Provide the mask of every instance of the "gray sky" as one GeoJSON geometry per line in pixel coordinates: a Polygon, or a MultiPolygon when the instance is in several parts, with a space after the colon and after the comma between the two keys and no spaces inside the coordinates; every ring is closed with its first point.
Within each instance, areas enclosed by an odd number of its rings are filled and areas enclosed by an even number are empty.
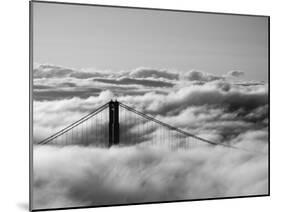
{"type": "Polygon", "coordinates": [[[187,71],[191,69],[197,69],[216,74],[224,74],[230,70],[240,70],[245,72],[245,78],[253,80],[267,80],[268,63],[267,56],[268,43],[267,39],[267,17],[256,17],[225,15],[179,12],[172,12],[148,10],[101,7],[79,6],[43,3],[34,3],[34,62],[41,63],[47,63],[75,68],[85,68],[108,69],[117,71],[134,69],[138,67],[146,67],[170,69],[175,69],[181,71],[187,71]]]}

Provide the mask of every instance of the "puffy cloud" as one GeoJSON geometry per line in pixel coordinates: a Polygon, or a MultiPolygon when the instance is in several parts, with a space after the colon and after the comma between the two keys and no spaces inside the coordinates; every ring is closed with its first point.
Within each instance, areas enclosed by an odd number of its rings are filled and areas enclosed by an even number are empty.
{"type": "Polygon", "coordinates": [[[120,204],[191,199],[267,194],[268,190],[267,165],[266,157],[237,151],[218,148],[209,149],[209,148],[192,149],[187,152],[183,151],[171,152],[165,149],[153,148],[128,147],[107,149],[85,148],[76,146],[59,148],[60,147],[35,147],[34,158],[34,203],[35,209],[78,206],[88,206],[112,204],[120,204]]]}
{"type": "Polygon", "coordinates": [[[253,109],[257,107],[262,106],[267,104],[267,88],[263,86],[258,88],[253,88],[248,90],[240,88],[238,89],[234,87],[227,89],[229,91],[225,91],[225,88],[221,87],[216,84],[207,84],[200,86],[197,85],[181,88],[175,91],[172,91],[166,95],[160,95],[153,93],[148,93],[142,96],[137,96],[133,97],[129,96],[120,97],[120,101],[123,101],[140,108],[142,107],[147,112],[160,114],[164,114],[175,113],[184,109],[191,106],[211,105],[215,105],[219,106],[223,108],[227,107],[230,109],[253,109]]]}
{"type": "Polygon", "coordinates": [[[189,73],[184,74],[184,79],[186,79],[192,81],[201,81],[206,82],[218,80],[224,79],[224,77],[214,75],[204,72],[196,70],[192,70],[188,72],[189,73]]]}
{"type": "Polygon", "coordinates": [[[129,73],[129,76],[136,78],[157,78],[155,79],[162,78],[172,80],[178,80],[179,78],[179,74],[177,73],[169,72],[164,70],[160,70],[148,68],[139,68],[134,70],[129,73]]]}
{"type": "Polygon", "coordinates": [[[239,70],[232,70],[228,72],[227,75],[228,76],[236,77],[240,77],[244,75],[244,72],[239,70]]]}
{"type": "Polygon", "coordinates": [[[240,134],[236,138],[232,140],[232,143],[236,145],[238,147],[242,147],[247,149],[251,149],[253,151],[268,153],[268,147],[267,143],[268,139],[268,129],[267,127],[262,130],[256,130],[252,129],[240,134]]]}

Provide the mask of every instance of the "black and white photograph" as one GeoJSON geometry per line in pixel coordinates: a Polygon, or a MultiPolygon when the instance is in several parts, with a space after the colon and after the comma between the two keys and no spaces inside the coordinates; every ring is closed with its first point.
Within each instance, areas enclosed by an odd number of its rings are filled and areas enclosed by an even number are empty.
{"type": "Polygon", "coordinates": [[[30,154],[31,170],[31,210],[78,208],[217,199],[230,198],[269,196],[269,17],[260,15],[243,15],[203,12],[122,7],[118,6],[91,5],[30,1],[31,39],[31,58],[30,78],[32,98],[30,154]]]}

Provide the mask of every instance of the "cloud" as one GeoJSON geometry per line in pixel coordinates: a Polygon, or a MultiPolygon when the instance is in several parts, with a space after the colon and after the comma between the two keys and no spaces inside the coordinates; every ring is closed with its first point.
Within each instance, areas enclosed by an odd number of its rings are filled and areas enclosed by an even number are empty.
{"type": "Polygon", "coordinates": [[[230,152],[224,149],[216,148],[211,150],[207,148],[195,149],[188,151],[170,152],[164,149],[154,148],[141,148],[137,147],[104,149],[86,148],[76,146],[59,148],[59,147],[42,147],[35,147],[34,158],[34,203],[35,209],[46,208],[116,204],[120,204],[161,201],[237,196],[264,194],[268,193],[267,164],[266,157],[240,152],[230,152]]]}
{"type": "Polygon", "coordinates": [[[196,70],[192,70],[188,72],[189,73],[184,74],[184,79],[191,81],[200,81],[207,82],[211,81],[220,80],[224,79],[224,77],[214,75],[204,72],[196,70]]]}
{"type": "MultiPolygon", "coordinates": [[[[96,96],[90,93],[91,97],[81,98],[72,98],[60,100],[45,102],[35,102],[35,137],[37,141],[54,133],[65,126],[75,121],[111,99],[119,98],[118,100],[136,109],[174,126],[181,128],[194,134],[214,135],[220,135],[216,141],[229,140],[250,129],[261,129],[267,126],[268,113],[267,90],[264,86],[247,88],[230,85],[225,90],[225,85],[214,83],[181,88],[165,93],[158,93],[154,92],[135,94],[137,95],[127,94],[127,95],[115,93],[108,91],[101,92],[98,96],[98,90],[96,96]]],[[[86,92],[81,91],[81,95],[86,95],[86,92]]],[[[66,95],[63,92],[59,95],[66,95]]],[[[78,88],[74,91],[79,92],[78,88]]]]}
{"type": "Polygon", "coordinates": [[[132,97],[128,96],[120,97],[120,101],[123,101],[132,105],[136,107],[141,108],[142,107],[144,111],[149,113],[166,114],[176,113],[188,107],[193,106],[212,105],[216,105],[224,108],[226,107],[230,109],[243,109],[250,110],[267,104],[267,88],[263,86],[258,88],[254,88],[247,90],[239,88],[232,87],[228,89],[222,88],[216,84],[206,84],[201,86],[195,85],[197,86],[184,87],[179,89],[175,91],[172,91],[166,95],[159,95],[152,92],[146,94],[142,96],[138,96],[132,97]]]}
{"type": "Polygon", "coordinates": [[[149,69],[137,69],[131,72],[125,71],[110,71],[84,70],[78,70],[52,65],[45,64],[34,67],[34,93],[35,99],[39,101],[50,100],[55,100],[76,97],[85,98],[98,95],[99,92],[106,90],[110,90],[114,93],[126,95],[127,94],[137,95],[138,94],[143,94],[152,89],[156,92],[163,92],[163,89],[161,91],[156,89],[163,88],[165,89],[172,87],[178,83],[177,80],[179,74],[166,71],[149,69]]]}
{"type": "Polygon", "coordinates": [[[267,161],[266,154],[268,150],[268,84],[263,82],[243,81],[237,83],[225,76],[219,76],[199,71],[191,71],[186,73],[146,68],[139,68],[132,71],[109,72],[77,70],[50,65],[41,65],[35,70],[34,87],[34,144],[81,118],[112,99],[116,99],[123,103],[173,126],[215,142],[222,142],[255,152],[262,152],[266,155],[249,154],[247,152],[202,146],[193,139],[188,139],[189,151],[169,151],[166,145],[151,148],[145,147],[149,142],[164,143],[169,138],[179,145],[186,144],[186,137],[182,138],[177,134],[165,134],[160,126],[145,121],[138,116],[125,112],[120,108],[120,134],[121,143],[126,145],[139,144],[136,146],[106,149],[96,148],[90,145],[100,146],[108,141],[108,110],[103,111],[99,116],[79,126],[87,136],[87,141],[77,134],[70,139],[67,136],[63,137],[74,144],[83,143],[84,147],[80,146],[55,147],[47,146],[35,147],[34,170],[35,207],[46,207],[83,206],[106,204],[172,200],[259,194],[267,194],[267,161]],[[91,121],[99,121],[99,128],[92,129],[91,121]],[[137,123],[143,123],[142,127],[137,123]]]}
{"type": "Polygon", "coordinates": [[[148,68],[138,68],[134,70],[127,72],[129,71],[122,71],[116,72],[91,70],[87,69],[83,70],[77,70],[69,68],[54,65],[46,64],[42,64],[34,68],[33,76],[35,79],[40,78],[59,78],[70,77],[80,79],[85,79],[97,77],[103,77],[107,76],[114,77],[120,77],[143,78],[150,78],[159,79],[159,78],[171,80],[178,80],[179,78],[179,73],[176,73],[168,71],[148,68]]]}
{"type": "Polygon", "coordinates": [[[258,82],[246,81],[235,84],[227,80],[226,76],[219,76],[201,71],[193,70],[186,73],[158,69],[146,68],[140,68],[130,71],[108,71],[86,70],[76,70],[59,66],[44,64],[46,65],[38,65],[34,70],[34,91],[36,99],[40,101],[47,100],[53,100],[76,97],[85,98],[98,95],[99,92],[106,90],[111,90],[114,94],[125,95],[131,94],[135,96],[139,94],[144,95],[149,92],[153,92],[157,93],[162,92],[166,92],[166,93],[183,88],[189,88],[197,85],[198,87],[206,85],[211,85],[216,86],[222,90],[227,91],[235,85],[238,87],[259,87],[266,84],[262,82],[258,82]]]}
{"type": "Polygon", "coordinates": [[[33,85],[33,90],[39,90],[50,89],[53,87],[51,86],[37,84],[35,85],[33,85]]]}
{"type": "Polygon", "coordinates": [[[75,88],[74,86],[70,86],[70,87],[74,87],[74,89],[64,89],[60,88],[60,89],[55,88],[51,89],[47,89],[43,90],[42,87],[39,91],[37,86],[34,87],[38,90],[35,90],[34,93],[34,99],[37,100],[56,100],[73,98],[78,96],[81,98],[86,98],[99,95],[102,90],[97,88],[75,88]]]}
{"type": "Polygon", "coordinates": [[[101,77],[107,75],[100,72],[90,72],[80,71],[68,68],[58,66],[47,64],[43,64],[34,68],[33,76],[35,79],[40,78],[60,78],[71,77],[80,79],[84,79],[96,77],[101,77]]]}
{"type": "Polygon", "coordinates": [[[40,65],[36,68],[34,69],[33,76],[35,78],[51,78],[55,77],[60,78],[65,77],[75,72],[74,71],[74,70],[66,68],[58,67],[60,66],[49,65],[45,64],[47,65],[40,65]]]}
{"type": "Polygon", "coordinates": [[[95,78],[94,81],[95,81],[112,84],[123,85],[129,85],[131,84],[136,85],[140,85],[150,87],[173,87],[174,85],[173,83],[162,81],[157,80],[139,79],[135,79],[123,77],[122,78],[114,79],[109,79],[95,78]]]}
{"type": "Polygon", "coordinates": [[[240,77],[244,75],[244,72],[239,70],[232,70],[228,72],[227,75],[228,76],[236,77],[240,77]]]}
{"type": "Polygon", "coordinates": [[[253,151],[266,152],[267,154],[268,150],[268,144],[267,146],[268,137],[268,128],[266,128],[262,130],[254,130],[252,129],[244,133],[239,134],[236,138],[232,140],[232,143],[236,145],[238,147],[242,147],[243,145],[243,148],[251,149],[253,151]]]}
{"type": "Polygon", "coordinates": [[[156,78],[154,79],[162,78],[172,80],[178,80],[179,78],[179,74],[177,73],[169,72],[164,70],[160,70],[148,68],[139,68],[130,72],[129,75],[130,76],[134,78],[156,78]]]}
{"type": "Polygon", "coordinates": [[[247,86],[245,87],[250,86],[256,86],[265,85],[265,83],[263,82],[257,82],[249,81],[251,82],[246,82],[236,83],[236,85],[247,86]]]}

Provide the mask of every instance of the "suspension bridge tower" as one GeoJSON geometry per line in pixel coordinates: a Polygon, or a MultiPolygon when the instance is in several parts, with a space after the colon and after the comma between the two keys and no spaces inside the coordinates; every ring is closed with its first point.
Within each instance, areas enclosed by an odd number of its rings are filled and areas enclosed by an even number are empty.
{"type": "Polygon", "coordinates": [[[112,101],[112,99],[109,103],[109,147],[111,147],[113,145],[118,145],[119,143],[119,107],[119,102],[117,101],[112,101]]]}

